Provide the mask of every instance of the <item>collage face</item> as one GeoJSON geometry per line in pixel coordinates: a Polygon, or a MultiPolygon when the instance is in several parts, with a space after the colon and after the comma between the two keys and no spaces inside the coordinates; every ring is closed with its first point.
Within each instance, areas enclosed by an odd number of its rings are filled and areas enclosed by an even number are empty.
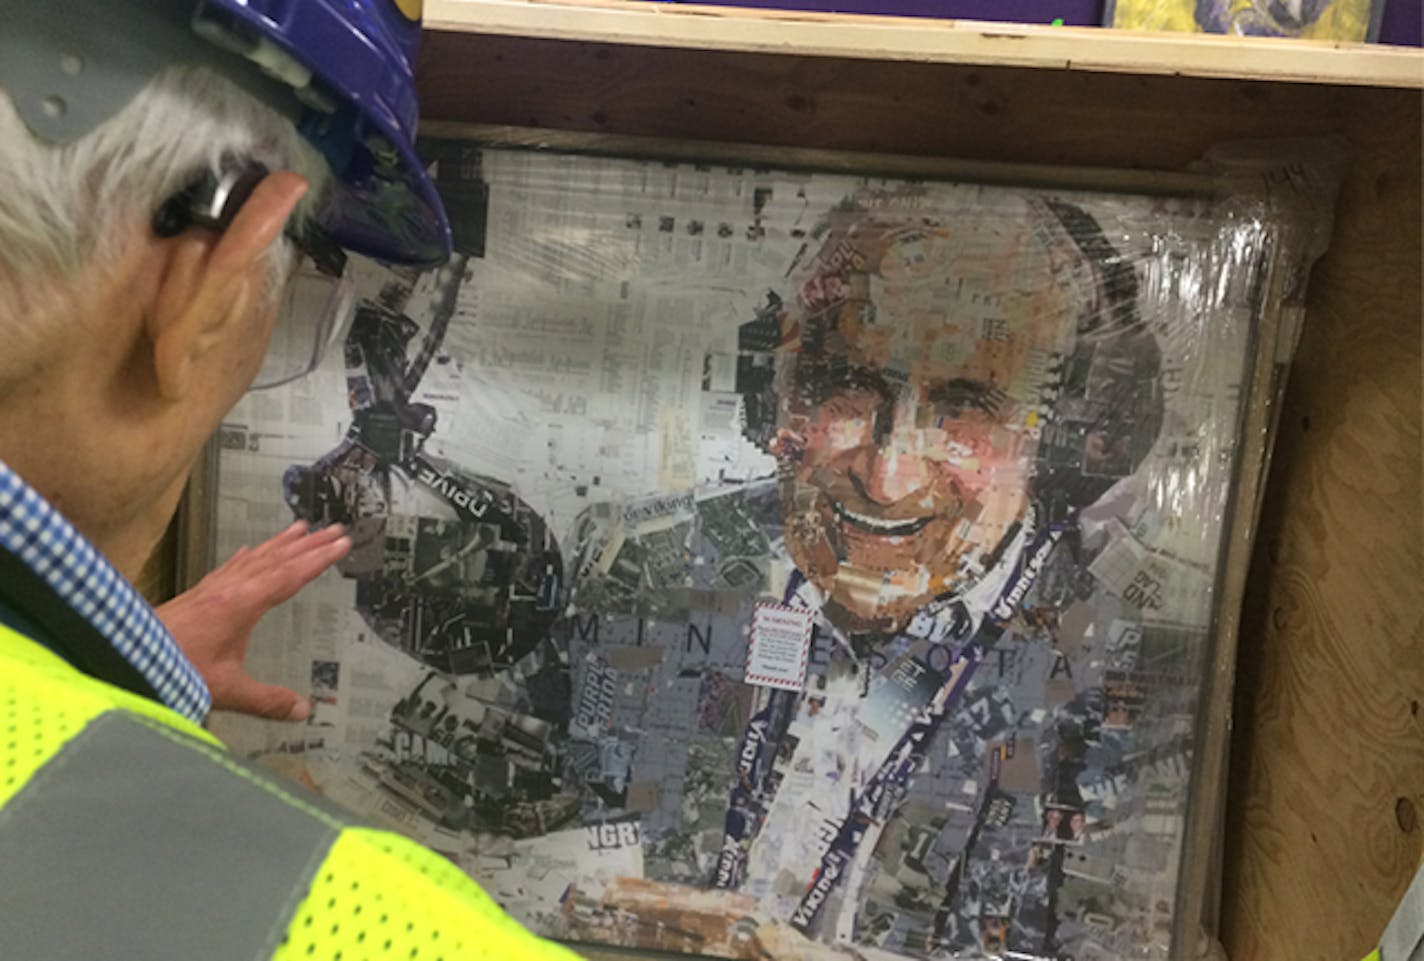
{"type": "Polygon", "coordinates": [[[369,267],[351,336],[311,377],[245,398],[220,431],[215,538],[219,558],[300,518],[346,525],[356,546],[343,563],[260,624],[248,668],[313,694],[316,711],[303,728],[221,717],[214,728],[234,748],[443,853],[535,932],[568,941],[722,958],[1166,959],[1171,950],[1200,697],[1210,658],[1254,328],[1261,311],[1260,224],[1197,200],[632,159],[441,142],[431,148],[458,229],[455,259],[423,276],[369,267]]]}

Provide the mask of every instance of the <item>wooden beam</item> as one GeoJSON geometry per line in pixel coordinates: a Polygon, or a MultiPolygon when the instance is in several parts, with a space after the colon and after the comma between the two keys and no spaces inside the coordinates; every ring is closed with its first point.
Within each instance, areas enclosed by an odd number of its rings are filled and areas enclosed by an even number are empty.
{"type": "Polygon", "coordinates": [[[1424,88],[1424,53],[1417,49],[1368,44],[965,21],[813,13],[619,0],[426,0],[426,28],[446,31],[746,53],[778,53],[871,60],[1031,67],[1040,69],[1416,88],[1424,88]]]}

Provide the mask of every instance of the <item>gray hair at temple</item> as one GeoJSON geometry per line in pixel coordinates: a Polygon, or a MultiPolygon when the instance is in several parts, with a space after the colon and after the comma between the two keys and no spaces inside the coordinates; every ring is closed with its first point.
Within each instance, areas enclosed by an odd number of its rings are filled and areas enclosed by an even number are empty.
{"type": "MultiPolygon", "coordinates": [[[[8,95],[0,89],[0,335],[8,345],[0,369],[0,386],[17,373],[43,363],[58,346],[66,331],[53,329],[67,313],[54,307],[83,284],[85,275],[101,272],[123,253],[123,244],[137,226],[146,228],[158,206],[206,172],[218,172],[223,156],[254,159],[273,170],[290,170],[303,176],[311,186],[295,216],[303,219],[318,203],[330,176],[328,165],[287,119],[217,74],[198,67],[173,67],[156,77],[118,113],[73,143],[55,147],[36,138],[18,115],[8,95]],[[51,329],[41,329],[36,317],[53,317],[51,329]]],[[[281,290],[290,260],[288,241],[281,237],[272,248],[273,273],[268,284],[269,295],[281,290]]]]}
{"type": "MultiPolygon", "coordinates": [[[[1065,355],[1045,388],[1045,404],[1052,412],[1040,435],[1029,493],[1045,522],[1057,522],[1094,503],[1118,480],[1133,473],[1154,444],[1163,424],[1162,357],[1156,339],[1141,319],[1137,278],[1131,260],[1116,249],[1093,216],[1074,203],[1041,197],[1030,202],[1082,256],[1093,278],[1078,310],[1073,350],[1065,355]]],[[[754,317],[740,328],[737,386],[745,407],[744,435],[768,453],[776,433],[785,366],[776,363],[784,302],[772,291],[754,317]]],[[[802,344],[815,339],[815,331],[802,331],[802,344]]]]}

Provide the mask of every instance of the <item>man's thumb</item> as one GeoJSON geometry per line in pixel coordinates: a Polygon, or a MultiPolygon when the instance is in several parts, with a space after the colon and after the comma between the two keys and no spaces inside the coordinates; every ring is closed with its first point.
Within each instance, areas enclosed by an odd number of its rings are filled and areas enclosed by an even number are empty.
{"type": "Polygon", "coordinates": [[[284,687],[254,682],[230,693],[227,703],[215,703],[215,707],[222,708],[269,719],[293,722],[305,721],[311,715],[311,705],[308,699],[302,697],[292,690],[284,687]]]}

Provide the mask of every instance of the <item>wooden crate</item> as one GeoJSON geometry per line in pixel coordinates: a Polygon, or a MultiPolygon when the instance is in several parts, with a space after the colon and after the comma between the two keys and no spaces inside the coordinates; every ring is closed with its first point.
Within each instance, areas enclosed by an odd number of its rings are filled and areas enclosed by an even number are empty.
{"type": "Polygon", "coordinates": [[[1421,95],[1424,53],[1372,46],[772,12],[611,0],[426,0],[427,35],[419,70],[424,120],[571,131],[985,161],[1176,170],[1200,158],[1212,144],[1240,138],[1341,135],[1353,154],[1330,250],[1312,276],[1308,319],[1281,414],[1281,427],[1243,611],[1225,848],[1222,933],[1232,961],[1348,961],[1369,951],[1420,861],[1424,792],[1424,593],[1421,582],[1421,95]]]}

